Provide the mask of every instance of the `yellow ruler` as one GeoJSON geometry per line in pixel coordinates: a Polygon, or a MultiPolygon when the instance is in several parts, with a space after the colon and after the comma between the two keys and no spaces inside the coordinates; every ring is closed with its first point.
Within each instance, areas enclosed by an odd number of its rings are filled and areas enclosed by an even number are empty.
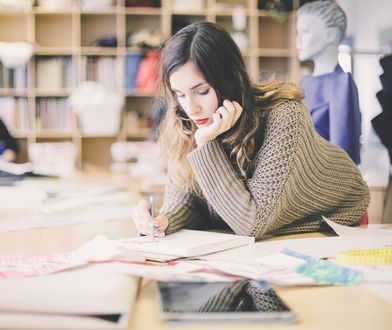
{"type": "Polygon", "coordinates": [[[342,251],[337,253],[337,261],[341,263],[349,264],[364,265],[392,265],[392,246],[387,248],[370,249],[358,250],[342,251]]]}

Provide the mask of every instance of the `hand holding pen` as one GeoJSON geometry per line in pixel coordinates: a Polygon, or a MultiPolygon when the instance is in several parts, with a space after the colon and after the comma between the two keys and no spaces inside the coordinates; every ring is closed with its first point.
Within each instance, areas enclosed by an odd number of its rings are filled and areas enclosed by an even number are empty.
{"type": "MultiPolygon", "coordinates": [[[[155,213],[154,198],[153,195],[152,197],[151,195],[149,200],[150,204],[150,214],[152,219],[156,218],[155,217],[155,213]]],[[[151,227],[151,232],[152,240],[154,243],[155,239],[156,230],[154,222],[153,225],[151,227]]]]}
{"type": "Polygon", "coordinates": [[[160,213],[156,207],[154,199],[148,201],[142,198],[137,205],[133,207],[132,212],[132,218],[139,233],[147,236],[158,237],[162,237],[165,235],[165,231],[168,226],[168,218],[164,214],[160,213]]]}

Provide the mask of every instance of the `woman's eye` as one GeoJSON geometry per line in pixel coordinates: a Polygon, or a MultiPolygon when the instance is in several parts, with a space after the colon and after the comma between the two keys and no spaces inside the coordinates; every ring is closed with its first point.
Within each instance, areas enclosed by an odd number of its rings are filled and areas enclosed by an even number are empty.
{"type": "Polygon", "coordinates": [[[208,89],[196,92],[200,95],[207,95],[210,89],[208,87],[208,89]]]}
{"type": "Polygon", "coordinates": [[[183,98],[186,96],[183,94],[176,94],[176,96],[179,100],[179,98],[183,98]]]}

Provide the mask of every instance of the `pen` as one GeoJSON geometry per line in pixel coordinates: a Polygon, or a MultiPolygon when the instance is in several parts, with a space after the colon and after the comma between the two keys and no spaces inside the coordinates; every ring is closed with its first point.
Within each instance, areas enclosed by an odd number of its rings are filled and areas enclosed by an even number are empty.
{"type": "MultiPolygon", "coordinates": [[[[155,218],[154,205],[154,197],[152,196],[151,195],[149,200],[150,204],[150,214],[153,219],[155,218]]],[[[155,241],[155,226],[154,223],[151,229],[152,242],[153,241],[155,241]]]]}

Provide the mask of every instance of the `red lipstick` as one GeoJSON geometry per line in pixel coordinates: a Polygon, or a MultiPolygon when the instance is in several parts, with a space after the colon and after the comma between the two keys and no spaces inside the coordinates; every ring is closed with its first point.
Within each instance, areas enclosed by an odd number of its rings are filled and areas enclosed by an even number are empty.
{"type": "Polygon", "coordinates": [[[194,120],[194,123],[197,125],[201,125],[205,124],[208,120],[208,118],[206,118],[202,119],[194,120]]]}

